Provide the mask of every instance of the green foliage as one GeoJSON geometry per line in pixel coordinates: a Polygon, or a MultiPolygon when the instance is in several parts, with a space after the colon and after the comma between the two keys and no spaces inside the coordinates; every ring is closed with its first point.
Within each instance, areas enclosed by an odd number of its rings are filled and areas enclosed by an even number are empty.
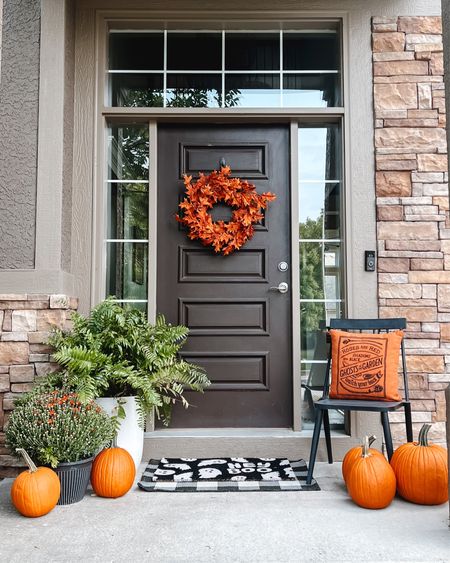
{"type": "Polygon", "coordinates": [[[113,172],[117,178],[125,179],[137,179],[142,178],[143,171],[148,170],[149,154],[148,127],[138,128],[134,125],[132,126],[122,126],[112,130],[116,132],[112,140],[113,146],[111,152],[111,161],[110,165],[113,172]]]}
{"type": "Polygon", "coordinates": [[[158,416],[168,425],[172,405],[179,400],[186,408],[190,405],[183,394],[185,388],[201,392],[210,382],[202,369],[179,358],[178,353],[185,342],[188,334],[187,327],[167,325],[163,316],[158,317],[155,325],[148,324],[144,313],[135,309],[123,309],[112,297],[93,308],[90,317],[86,318],[77,313],[73,314],[73,329],[66,333],[56,330],[49,342],[55,349],[53,357],[63,368],[63,372],[52,376],[76,391],[83,402],[99,397],[111,396],[119,398],[136,394],[141,423],[154,407],[158,416]]]}
{"type": "Polygon", "coordinates": [[[81,402],[77,394],[62,388],[51,391],[34,390],[17,401],[6,430],[6,442],[13,452],[18,448],[24,448],[35,462],[55,467],[62,462],[73,462],[88,458],[94,455],[113,440],[116,432],[115,423],[94,401],[81,402]]]}
{"type": "MultiPolygon", "coordinates": [[[[324,278],[322,250],[320,243],[302,243],[301,246],[302,251],[301,255],[300,276],[300,294],[303,299],[324,299],[324,294],[323,288],[324,278]]],[[[301,315],[302,331],[304,333],[318,330],[319,326],[319,322],[325,318],[324,303],[312,303],[310,302],[301,304],[301,315]]],[[[322,230],[323,224],[323,213],[321,213],[317,219],[312,219],[308,217],[304,223],[300,223],[300,227],[299,232],[301,240],[310,239],[321,239],[323,236],[322,230]]]]}
{"type": "MultiPolygon", "coordinates": [[[[209,107],[211,99],[220,108],[222,104],[222,96],[221,92],[212,88],[192,87],[178,87],[171,90],[170,95],[167,100],[167,107],[189,107],[204,108],[209,107]]],[[[120,105],[127,107],[162,107],[164,98],[162,90],[148,90],[130,89],[121,92],[120,105]]],[[[224,102],[225,107],[234,107],[239,105],[241,92],[237,89],[226,90],[224,102]]]]}

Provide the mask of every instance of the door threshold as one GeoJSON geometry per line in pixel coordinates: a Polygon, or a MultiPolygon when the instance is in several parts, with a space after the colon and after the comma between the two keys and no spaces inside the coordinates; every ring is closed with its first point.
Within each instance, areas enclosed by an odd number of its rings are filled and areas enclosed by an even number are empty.
{"type": "MultiPolygon", "coordinates": [[[[313,428],[299,431],[295,431],[290,428],[238,428],[230,427],[228,428],[186,428],[182,429],[162,428],[145,433],[145,438],[194,437],[257,437],[290,438],[312,438],[313,428]]],[[[331,435],[333,438],[338,437],[343,438],[348,436],[342,431],[331,430],[331,435]]]]}
{"type": "MultiPolygon", "coordinates": [[[[286,457],[290,459],[308,459],[312,434],[312,430],[295,431],[287,428],[209,428],[173,429],[167,428],[145,433],[144,446],[144,460],[166,457],[201,457],[205,458],[218,457],[286,457]]],[[[349,436],[336,432],[332,432],[334,456],[336,460],[341,459],[350,446],[358,443],[349,436]]],[[[324,440],[320,439],[318,461],[326,461],[326,451],[324,440]]]]}
{"type": "Polygon", "coordinates": [[[260,436],[285,438],[283,437],[304,436],[308,436],[312,435],[312,431],[302,431],[298,432],[288,428],[238,428],[230,427],[228,428],[183,428],[179,429],[163,428],[157,429],[151,432],[145,433],[145,437],[184,437],[255,437],[260,436]]]}

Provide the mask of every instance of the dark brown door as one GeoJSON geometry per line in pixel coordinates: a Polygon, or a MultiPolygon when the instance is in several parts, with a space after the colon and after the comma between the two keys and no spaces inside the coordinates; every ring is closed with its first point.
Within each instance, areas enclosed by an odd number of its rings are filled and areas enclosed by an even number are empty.
{"type": "MultiPolygon", "coordinates": [[[[189,327],[190,335],[183,352],[184,359],[205,367],[212,384],[204,394],[185,393],[193,406],[187,410],[178,405],[173,412],[172,427],[292,427],[291,301],[290,270],[283,272],[278,267],[281,262],[290,263],[289,129],[285,126],[175,126],[165,125],[158,128],[158,245],[157,308],[172,323],[182,323],[189,327]],[[217,255],[197,241],[189,241],[186,230],[174,220],[178,204],[184,193],[182,173],[197,176],[199,171],[208,172],[219,167],[222,158],[231,167],[233,174],[254,183],[259,192],[272,191],[278,198],[269,204],[264,221],[256,227],[254,236],[239,250],[227,256],[217,255]],[[289,284],[289,291],[284,294],[269,288],[278,286],[281,281],[289,284]]],[[[227,219],[229,208],[217,206],[212,210],[213,218],[227,219]]]]}

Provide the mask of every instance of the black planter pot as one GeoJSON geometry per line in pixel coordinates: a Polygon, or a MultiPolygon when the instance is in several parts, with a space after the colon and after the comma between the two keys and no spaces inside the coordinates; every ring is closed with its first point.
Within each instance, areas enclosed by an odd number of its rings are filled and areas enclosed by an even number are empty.
{"type": "Polygon", "coordinates": [[[66,505],[76,503],[82,500],[86,492],[90,479],[90,475],[94,457],[88,459],[72,462],[60,463],[54,470],[57,474],[60,480],[61,486],[61,495],[57,505],[66,505]]]}

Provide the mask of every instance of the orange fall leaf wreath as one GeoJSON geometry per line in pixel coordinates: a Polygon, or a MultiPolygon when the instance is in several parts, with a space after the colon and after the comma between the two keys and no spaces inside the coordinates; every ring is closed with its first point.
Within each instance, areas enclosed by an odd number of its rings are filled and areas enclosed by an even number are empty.
{"type": "Polygon", "coordinates": [[[227,255],[243,246],[254,234],[254,224],[258,223],[263,217],[262,210],[267,208],[268,202],[277,199],[274,194],[267,192],[260,194],[256,192],[256,187],[245,180],[230,177],[231,172],[230,167],[226,166],[219,171],[214,171],[207,175],[200,173],[200,177],[196,182],[192,182],[192,176],[184,175],[184,182],[186,190],[186,196],[178,206],[183,212],[175,218],[189,229],[188,237],[192,240],[200,240],[204,246],[212,246],[216,253],[227,255]],[[219,202],[223,202],[233,208],[232,216],[229,222],[221,220],[214,222],[209,211],[219,202]]]}

